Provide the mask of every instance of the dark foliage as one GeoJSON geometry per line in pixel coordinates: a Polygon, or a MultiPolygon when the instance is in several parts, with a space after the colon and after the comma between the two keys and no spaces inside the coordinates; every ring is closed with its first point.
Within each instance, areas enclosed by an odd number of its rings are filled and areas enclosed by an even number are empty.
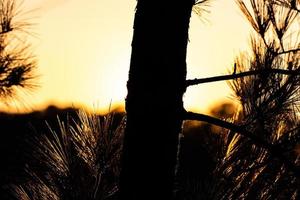
{"type": "Polygon", "coordinates": [[[17,91],[26,91],[23,89],[31,89],[37,86],[36,85],[33,80],[34,80],[35,76],[36,61],[30,51],[30,45],[26,44],[25,35],[28,31],[27,30],[32,24],[29,23],[22,19],[21,4],[19,4],[14,0],[1,0],[0,3],[0,97],[3,99],[8,98],[12,99],[12,97],[17,98],[17,91]]]}
{"type": "Polygon", "coordinates": [[[10,132],[16,136],[14,138],[22,137],[23,138],[15,141],[4,140],[10,146],[3,147],[2,151],[6,156],[3,161],[8,170],[1,173],[2,179],[1,188],[4,199],[76,199],[112,199],[116,194],[120,167],[119,165],[124,123],[122,119],[123,114],[119,114],[103,116],[99,116],[81,111],[69,110],[60,111],[52,108],[49,112],[37,113],[11,119],[11,125],[19,122],[20,127],[16,128],[15,132],[10,132]],[[11,144],[18,145],[17,149],[11,148],[11,144]],[[24,133],[23,130],[28,131],[28,134],[24,133]],[[18,160],[17,163],[12,160],[18,160]],[[15,166],[14,170],[11,169],[15,166]]]}

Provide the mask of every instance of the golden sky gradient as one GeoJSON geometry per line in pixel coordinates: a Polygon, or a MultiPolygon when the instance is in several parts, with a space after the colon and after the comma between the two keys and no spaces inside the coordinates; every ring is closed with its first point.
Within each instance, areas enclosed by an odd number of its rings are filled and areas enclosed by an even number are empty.
{"type": "MultiPolygon", "coordinates": [[[[12,102],[9,106],[1,105],[1,110],[20,111],[30,111],[42,108],[51,103],[63,106],[78,105],[107,112],[110,102],[113,106],[123,105],[126,94],[126,85],[131,49],[132,29],[136,0],[123,0],[119,1],[105,0],[24,0],[24,11],[33,10],[25,15],[32,19],[36,24],[32,29],[36,36],[28,36],[33,46],[34,53],[38,60],[39,88],[26,94],[21,103],[12,102]]],[[[190,41],[188,49],[188,78],[205,77],[226,74],[233,64],[234,59],[239,52],[247,48],[249,35],[249,26],[237,7],[233,0],[213,0],[209,9],[211,13],[204,16],[205,22],[198,16],[193,14],[190,26],[190,41]]],[[[230,88],[223,82],[198,86],[188,89],[184,97],[186,109],[205,112],[207,108],[222,100],[230,100],[230,88]]]]}

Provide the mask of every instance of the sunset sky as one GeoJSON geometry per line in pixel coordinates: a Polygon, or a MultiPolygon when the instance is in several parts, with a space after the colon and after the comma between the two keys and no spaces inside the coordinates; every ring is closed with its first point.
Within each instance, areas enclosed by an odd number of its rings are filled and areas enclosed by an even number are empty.
{"type": "MultiPolygon", "coordinates": [[[[132,29],[136,0],[122,0],[118,1],[106,0],[24,0],[23,7],[24,12],[31,10],[23,16],[36,23],[32,28],[33,36],[28,36],[29,42],[33,44],[33,50],[38,60],[38,71],[39,77],[36,82],[41,86],[33,91],[26,93],[21,103],[12,102],[9,106],[1,105],[1,110],[20,111],[30,111],[43,108],[50,104],[55,104],[61,106],[81,106],[93,109],[108,110],[108,105],[112,102],[113,106],[123,105],[126,94],[126,85],[131,49],[132,29]]],[[[204,21],[198,16],[193,14],[190,26],[190,41],[188,49],[188,78],[204,77],[227,74],[233,65],[234,58],[243,50],[247,49],[249,38],[249,26],[245,19],[235,5],[234,0],[213,0],[209,9],[211,13],[204,16],[204,21]]],[[[225,81],[224,82],[198,86],[188,89],[184,97],[186,109],[204,112],[217,102],[231,99],[230,90],[225,81]]]]}

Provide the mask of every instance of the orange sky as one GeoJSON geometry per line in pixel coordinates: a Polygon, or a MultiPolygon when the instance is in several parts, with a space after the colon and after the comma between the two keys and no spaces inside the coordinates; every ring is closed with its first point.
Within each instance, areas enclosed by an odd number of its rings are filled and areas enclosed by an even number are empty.
{"type": "MultiPolygon", "coordinates": [[[[39,63],[38,72],[40,76],[38,80],[40,87],[26,95],[21,103],[12,102],[9,106],[9,111],[30,111],[42,108],[50,103],[54,103],[62,106],[79,105],[104,111],[108,110],[108,106],[111,102],[115,105],[124,104],[124,99],[126,95],[126,84],[131,48],[132,27],[136,0],[122,0],[117,2],[110,0],[24,0],[24,10],[32,10],[27,16],[37,23],[32,29],[36,37],[29,36],[29,40],[33,45],[33,49],[39,63]]],[[[211,14],[205,16],[208,22],[203,22],[199,17],[193,14],[190,27],[190,41],[188,49],[188,78],[203,77],[226,74],[233,64],[233,60],[240,50],[246,49],[248,44],[248,24],[232,0],[213,0],[210,8],[211,14]]],[[[230,90],[226,83],[214,83],[189,88],[184,97],[186,109],[205,112],[207,108],[219,101],[230,99],[230,90]]],[[[7,110],[7,105],[1,105],[1,109],[7,110]]]]}

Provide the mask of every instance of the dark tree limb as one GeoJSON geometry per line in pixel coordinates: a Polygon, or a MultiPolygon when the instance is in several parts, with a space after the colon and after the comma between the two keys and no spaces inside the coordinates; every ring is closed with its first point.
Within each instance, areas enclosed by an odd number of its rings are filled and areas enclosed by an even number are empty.
{"type": "Polygon", "coordinates": [[[267,150],[274,157],[278,159],[283,162],[284,165],[293,172],[295,176],[299,177],[300,175],[300,167],[295,165],[294,163],[288,160],[284,154],[284,151],[280,146],[271,144],[266,141],[258,136],[253,134],[249,131],[248,131],[242,126],[238,125],[210,116],[202,114],[190,112],[185,112],[183,115],[183,119],[186,120],[194,120],[206,122],[223,128],[228,129],[234,132],[244,136],[250,139],[252,143],[261,147],[267,150]]]}
{"type": "Polygon", "coordinates": [[[300,51],[300,48],[294,48],[296,49],[291,49],[282,51],[277,53],[279,55],[291,53],[296,53],[300,51]]]}
{"type": "Polygon", "coordinates": [[[247,137],[252,140],[257,144],[267,149],[272,149],[272,145],[265,141],[261,138],[244,129],[243,126],[237,125],[220,119],[210,116],[198,113],[188,112],[187,111],[184,115],[184,120],[192,120],[203,121],[220,127],[228,129],[232,131],[240,134],[247,137]]]}
{"type": "Polygon", "coordinates": [[[186,87],[187,87],[200,84],[213,82],[230,80],[235,79],[242,78],[248,76],[253,76],[261,74],[275,73],[279,74],[288,75],[300,75],[300,71],[298,69],[296,70],[275,69],[274,69],[265,69],[261,70],[256,70],[243,72],[230,74],[231,75],[224,75],[211,77],[205,78],[196,79],[186,80],[186,87]]]}
{"type": "Polygon", "coordinates": [[[130,67],[127,85],[127,93],[125,105],[127,117],[122,154],[122,160],[120,178],[120,199],[125,200],[153,200],[158,199],[169,200],[173,199],[173,195],[176,163],[177,163],[178,135],[181,132],[182,122],[181,114],[183,109],[183,95],[185,91],[186,71],[186,58],[188,39],[189,22],[192,10],[195,0],[177,0],[173,2],[157,0],[138,0],[136,9],[133,34],[130,67]]]}

